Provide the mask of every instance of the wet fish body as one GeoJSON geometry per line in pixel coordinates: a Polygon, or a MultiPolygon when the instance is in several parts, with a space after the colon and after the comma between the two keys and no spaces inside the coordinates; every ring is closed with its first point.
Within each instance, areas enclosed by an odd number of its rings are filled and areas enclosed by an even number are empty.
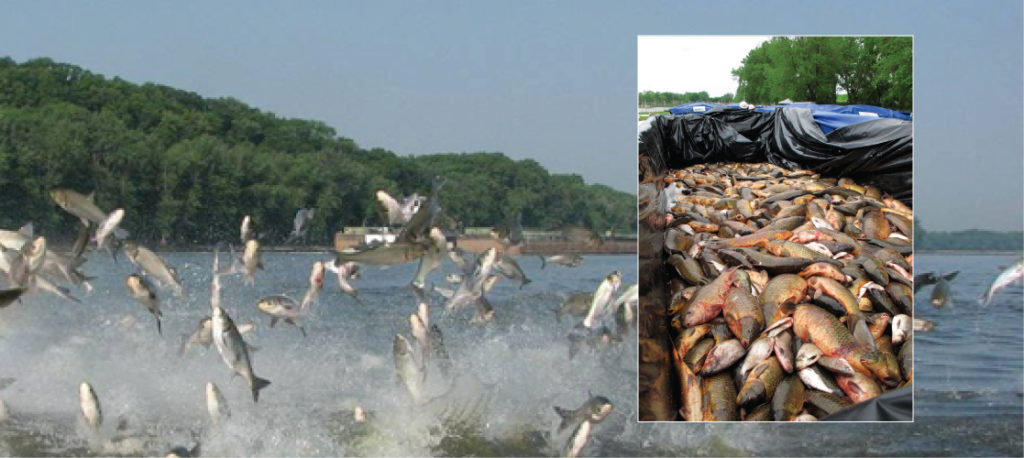
{"type": "Polygon", "coordinates": [[[583,321],[583,326],[589,329],[593,329],[597,323],[607,312],[608,307],[618,289],[621,284],[621,273],[615,270],[605,278],[598,287],[594,294],[590,309],[583,321]]]}
{"type": "Polygon", "coordinates": [[[206,383],[206,404],[208,413],[213,423],[218,424],[230,417],[230,410],[223,395],[213,382],[206,383]]]}
{"type": "Polygon", "coordinates": [[[82,382],[79,387],[79,400],[80,410],[87,426],[95,430],[101,426],[102,422],[102,410],[97,396],[92,386],[86,382],[82,382]]]}
{"type": "Polygon", "coordinates": [[[213,307],[212,324],[212,339],[225,364],[235,373],[243,377],[249,385],[254,403],[258,401],[260,391],[269,385],[270,381],[258,377],[253,373],[249,351],[249,347],[243,340],[239,331],[228,314],[219,306],[219,305],[213,307]]]}
{"type": "Polygon", "coordinates": [[[97,243],[97,249],[104,249],[107,238],[115,229],[119,225],[123,218],[125,213],[123,209],[119,208],[111,212],[99,225],[96,231],[93,241],[97,243]]]}
{"type": "Polygon", "coordinates": [[[259,251],[259,242],[254,239],[250,239],[245,242],[242,258],[243,264],[245,268],[245,279],[247,284],[254,285],[255,281],[255,270],[264,268],[259,251]]]}
{"type": "Polygon", "coordinates": [[[541,260],[541,269],[545,268],[547,264],[552,264],[567,267],[577,267],[583,263],[583,257],[578,255],[559,254],[557,255],[548,256],[538,255],[541,260]]]}
{"type": "Polygon", "coordinates": [[[183,293],[183,288],[177,277],[162,259],[156,254],[144,246],[131,242],[125,242],[124,247],[125,254],[133,264],[141,269],[149,276],[154,279],[162,285],[172,288],[176,296],[181,296],[183,293]]]}
{"type": "Polygon", "coordinates": [[[422,366],[417,364],[413,358],[413,350],[411,345],[407,339],[400,334],[396,334],[393,345],[393,354],[396,372],[399,379],[403,384],[415,403],[418,404],[423,401],[423,389],[422,382],[425,377],[422,366]]]}
{"type": "Polygon", "coordinates": [[[162,314],[160,310],[155,287],[147,281],[144,277],[134,274],[129,274],[125,280],[125,284],[132,297],[141,304],[155,317],[157,325],[158,333],[162,335],[161,322],[162,314]]]}
{"type": "Polygon", "coordinates": [[[979,298],[979,304],[986,307],[991,301],[994,295],[1013,284],[1021,282],[1024,277],[1024,258],[1013,265],[1006,268],[995,278],[981,298],[979,298]]]}

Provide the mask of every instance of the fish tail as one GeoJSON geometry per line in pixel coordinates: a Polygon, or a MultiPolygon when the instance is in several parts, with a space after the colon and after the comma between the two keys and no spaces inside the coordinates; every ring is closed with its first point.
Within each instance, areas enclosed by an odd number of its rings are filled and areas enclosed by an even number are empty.
{"type": "Polygon", "coordinates": [[[258,402],[259,392],[271,384],[272,383],[268,380],[257,377],[254,375],[253,377],[252,394],[254,402],[258,402]]]}
{"type": "Polygon", "coordinates": [[[181,334],[181,344],[179,350],[179,357],[184,357],[188,350],[189,349],[190,337],[188,334],[181,334]]]}
{"type": "Polygon", "coordinates": [[[978,304],[982,306],[982,307],[986,307],[989,303],[991,299],[991,291],[986,291],[982,296],[978,298],[978,304]]]}

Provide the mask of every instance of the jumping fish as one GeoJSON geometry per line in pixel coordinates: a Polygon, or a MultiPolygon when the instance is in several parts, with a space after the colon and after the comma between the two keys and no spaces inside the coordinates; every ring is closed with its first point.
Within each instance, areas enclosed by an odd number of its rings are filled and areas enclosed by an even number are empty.
{"type": "Polygon", "coordinates": [[[978,299],[978,303],[983,306],[987,306],[991,301],[993,296],[1002,290],[1024,279],[1024,259],[1019,261],[1003,270],[992,282],[982,297],[978,299]]]}

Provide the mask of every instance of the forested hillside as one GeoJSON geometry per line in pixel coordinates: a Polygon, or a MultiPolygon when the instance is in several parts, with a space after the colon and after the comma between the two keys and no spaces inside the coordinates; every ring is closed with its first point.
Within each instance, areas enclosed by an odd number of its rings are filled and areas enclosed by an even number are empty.
{"type": "Polygon", "coordinates": [[[520,210],[525,227],[548,228],[563,225],[584,225],[599,231],[634,232],[636,217],[636,196],[601,185],[585,184],[579,175],[551,175],[534,160],[514,161],[500,153],[444,154],[406,157],[381,149],[366,150],[320,121],[281,118],[230,98],[209,99],[187,91],[154,84],[137,84],[96,74],[72,65],[39,58],[19,64],[9,58],[0,60],[0,227],[13,228],[31,220],[43,233],[74,235],[76,220],[56,206],[47,193],[61,186],[85,193],[95,191],[97,204],[106,211],[122,206],[126,211],[124,226],[139,240],[183,245],[237,239],[241,217],[249,213],[272,244],[290,231],[293,217],[299,207],[316,207],[309,243],[328,243],[333,232],[343,227],[381,222],[373,193],[382,188],[393,195],[428,194],[433,175],[447,179],[440,201],[448,221],[459,220],[466,226],[490,226],[520,210]]]}

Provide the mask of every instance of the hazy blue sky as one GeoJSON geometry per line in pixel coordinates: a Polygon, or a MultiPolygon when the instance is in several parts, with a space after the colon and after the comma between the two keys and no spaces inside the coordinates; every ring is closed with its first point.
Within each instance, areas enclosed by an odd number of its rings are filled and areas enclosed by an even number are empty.
{"type": "Polygon", "coordinates": [[[1024,212],[1024,173],[1021,1],[984,2],[751,2],[581,3],[518,2],[500,6],[487,2],[417,2],[410,4],[363,2],[242,3],[32,2],[6,5],[0,19],[0,52],[21,61],[31,57],[46,56],[134,82],[152,81],[194,91],[206,96],[231,96],[279,115],[323,120],[364,147],[383,147],[401,154],[458,151],[501,151],[516,159],[533,158],[557,173],[579,172],[587,181],[605,183],[619,189],[635,190],[635,138],[637,35],[680,34],[843,34],[915,34],[915,210],[928,229],[1021,229],[1024,212]]]}

